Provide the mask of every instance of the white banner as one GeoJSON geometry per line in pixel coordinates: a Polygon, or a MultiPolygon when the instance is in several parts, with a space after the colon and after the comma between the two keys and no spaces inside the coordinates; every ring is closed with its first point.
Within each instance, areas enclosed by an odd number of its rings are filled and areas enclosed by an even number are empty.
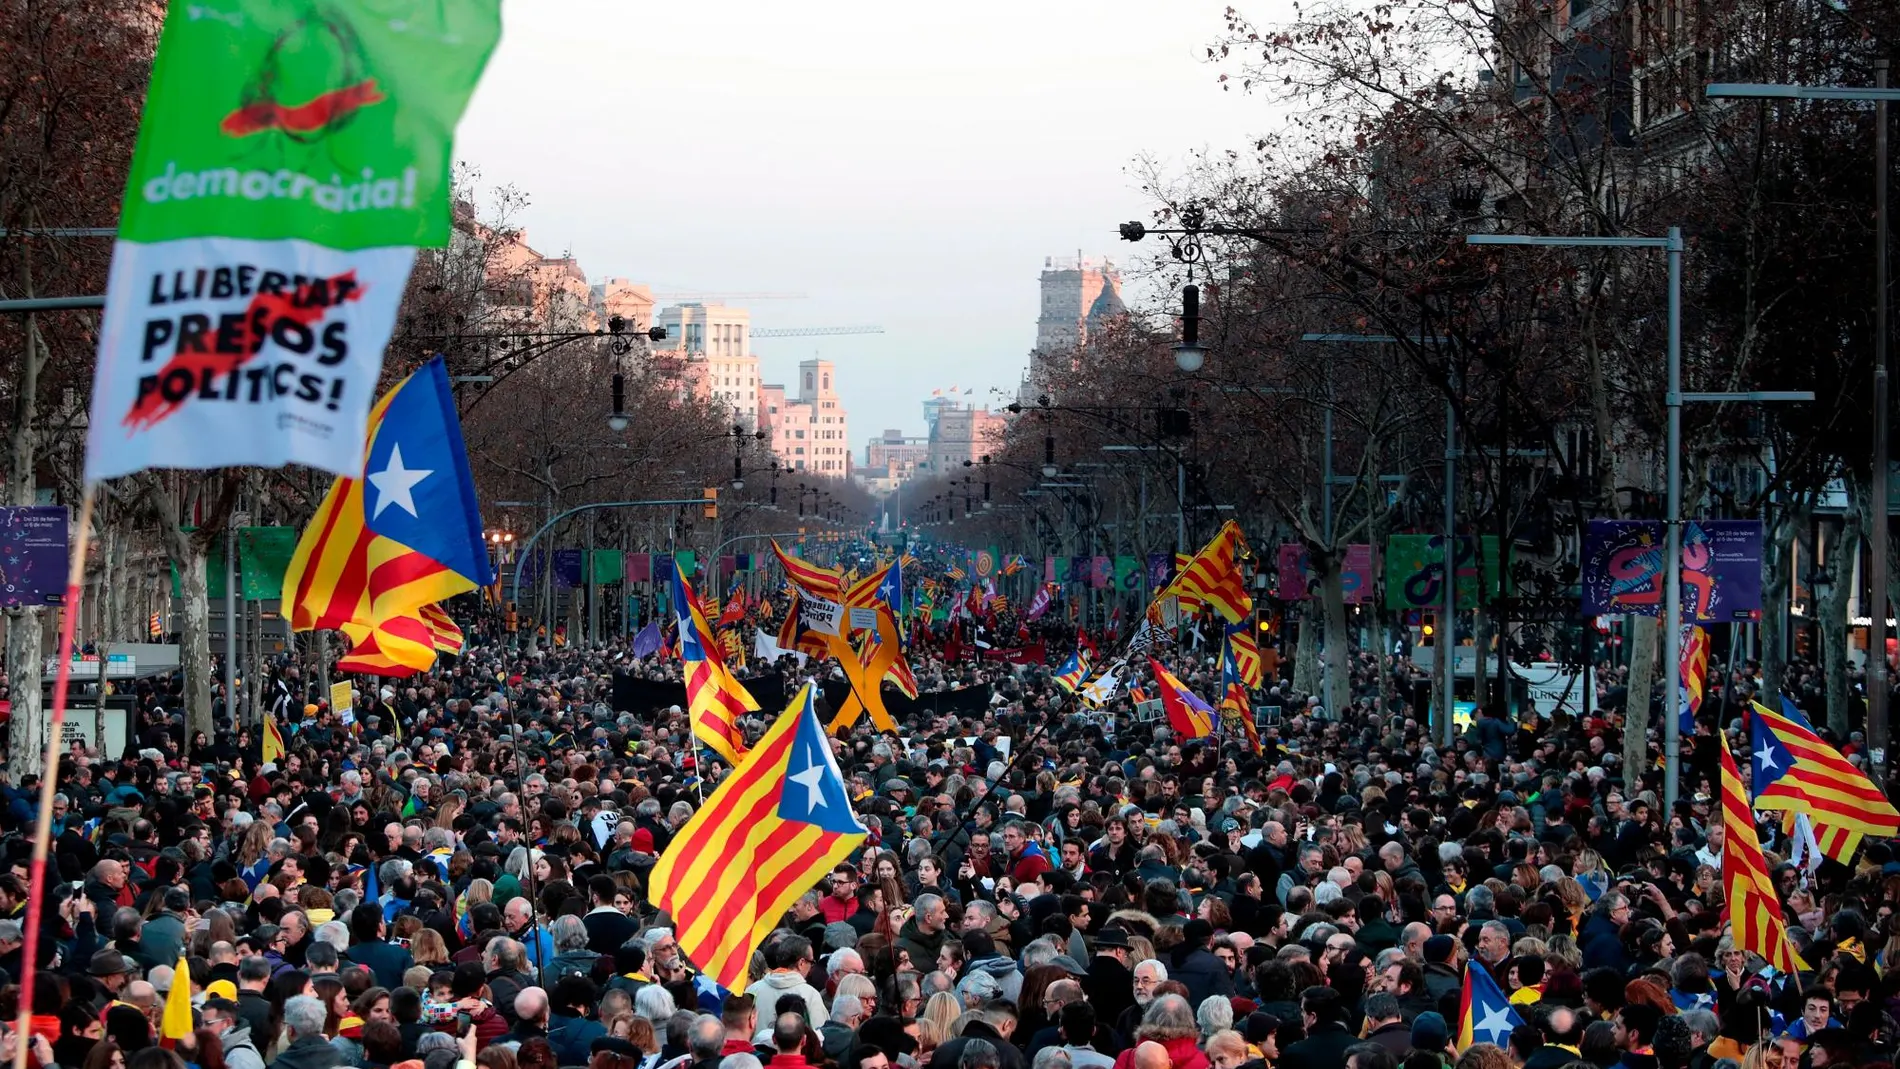
{"type": "Polygon", "coordinates": [[[850,626],[853,631],[868,630],[875,629],[877,625],[877,612],[875,608],[853,607],[849,611],[850,626]]]}
{"type": "Polygon", "coordinates": [[[113,254],[92,403],[86,477],[96,481],[152,467],[195,468],[246,465],[275,467],[294,462],[339,474],[360,474],[368,419],[387,344],[415,253],[410,246],[341,251],[298,240],[266,241],[231,238],[193,238],[146,244],[120,240],[113,254]]]}
{"type": "Polygon", "coordinates": [[[803,624],[810,629],[825,634],[835,636],[841,635],[844,622],[844,606],[840,603],[817,598],[802,591],[797,603],[803,624]]]}

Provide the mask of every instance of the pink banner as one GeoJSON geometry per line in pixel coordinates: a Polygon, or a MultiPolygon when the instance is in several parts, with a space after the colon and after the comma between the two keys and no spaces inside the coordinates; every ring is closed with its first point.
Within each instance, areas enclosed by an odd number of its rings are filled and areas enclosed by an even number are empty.
{"type": "MultiPolygon", "coordinates": [[[[1283,600],[1309,600],[1318,596],[1318,580],[1311,567],[1307,549],[1302,543],[1288,543],[1279,546],[1277,558],[1278,574],[1278,597],[1283,600]]],[[[1355,604],[1367,601],[1372,595],[1372,571],[1371,548],[1370,544],[1351,544],[1346,549],[1341,576],[1345,603],[1355,604]]]]}

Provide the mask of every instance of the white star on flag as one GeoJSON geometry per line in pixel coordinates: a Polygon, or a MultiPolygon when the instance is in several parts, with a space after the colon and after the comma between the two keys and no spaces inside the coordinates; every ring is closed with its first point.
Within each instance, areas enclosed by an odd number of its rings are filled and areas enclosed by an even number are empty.
{"type": "Polygon", "coordinates": [[[1779,766],[1775,763],[1773,748],[1765,743],[1761,750],[1757,751],[1754,755],[1757,765],[1764,769],[1773,769],[1779,766]]]}
{"type": "Polygon", "coordinates": [[[821,782],[825,774],[825,769],[818,755],[814,754],[808,756],[808,765],[803,771],[789,776],[789,780],[804,787],[807,792],[806,808],[810,813],[822,808],[828,804],[823,795],[821,782]]]}
{"type": "Polygon", "coordinates": [[[389,462],[383,471],[369,474],[366,479],[378,490],[378,503],[371,515],[372,520],[379,516],[392,503],[399,505],[412,516],[418,516],[412,493],[413,488],[423,480],[433,474],[433,469],[406,469],[403,463],[400,444],[392,446],[389,462]]]}
{"type": "Polygon", "coordinates": [[[1473,1028],[1474,1036],[1483,1033],[1489,1033],[1488,1042],[1499,1045],[1499,1035],[1509,1035],[1513,1027],[1510,1018],[1511,1010],[1506,1006],[1493,1006],[1487,1009],[1483,1017],[1473,1028]]]}

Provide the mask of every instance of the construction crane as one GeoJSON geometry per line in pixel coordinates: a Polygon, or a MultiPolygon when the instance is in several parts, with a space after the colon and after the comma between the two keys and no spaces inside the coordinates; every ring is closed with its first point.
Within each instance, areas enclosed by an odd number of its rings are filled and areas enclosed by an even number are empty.
{"type": "Polygon", "coordinates": [[[877,325],[853,325],[845,326],[753,329],[750,333],[751,338],[776,338],[876,334],[884,333],[884,328],[877,325]]]}
{"type": "Polygon", "coordinates": [[[656,302],[681,303],[720,303],[745,300],[798,300],[807,299],[808,295],[801,292],[731,292],[709,293],[689,291],[655,290],[652,294],[656,302]]]}

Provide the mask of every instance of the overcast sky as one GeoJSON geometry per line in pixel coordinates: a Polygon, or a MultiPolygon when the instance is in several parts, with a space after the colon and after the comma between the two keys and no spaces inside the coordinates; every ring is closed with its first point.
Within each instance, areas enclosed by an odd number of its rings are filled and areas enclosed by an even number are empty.
{"type": "MultiPolygon", "coordinates": [[[[460,128],[458,155],[482,168],[484,184],[514,183],[533,198],[523,219],[534,247],[551,256],[571,249],[592,281],[616,275],[671,290],[803,292],[806,299],[745,301],[756,328],[880,324],[883,335],[760,341],[765,380],[791,383],[796,362],[816,354],[836,361],[855,451],[886,426],[923,433],[921,404],[935,388],[1015,389],[1034,339],[1039,275],[1045,255],[1126,255],[1115,225],[1151,212],[1129,168],[1143,152],[1178,162],[1194,149],[1240,147],[1273,124],[1266,102],[1221,89],[1203,51],[1221,30],[1224,0],[967,0],[949,5],[896,5],[887,0],[709,0],[507,0],[503,41],[460,128]]],[[[1258,0],[1243,9],[1264,21],[1283,0],[1258,0]]]]}

